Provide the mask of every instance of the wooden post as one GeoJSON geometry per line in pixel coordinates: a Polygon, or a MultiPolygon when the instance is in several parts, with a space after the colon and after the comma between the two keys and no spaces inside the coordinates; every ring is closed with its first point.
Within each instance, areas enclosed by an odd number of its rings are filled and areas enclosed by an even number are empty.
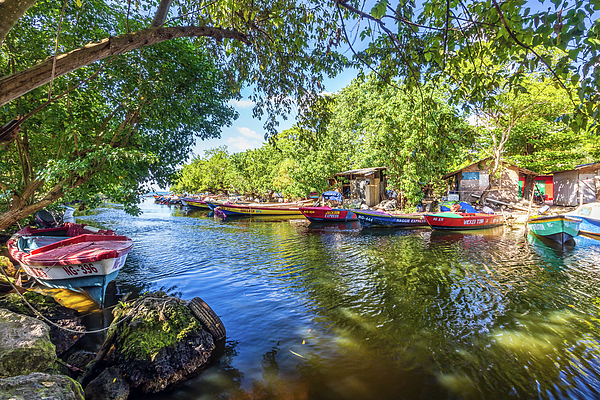
{"type": "Polygon", "coordinates": [[[528,208],[527,216],[526,220],[524,236],[527,237],[528,229],[528,222],[530,215],[531,207],[533,202],[534,196],[534,191],[536,187],[535,182],[535,180],[532,188],[531,196],[528,208]]]}

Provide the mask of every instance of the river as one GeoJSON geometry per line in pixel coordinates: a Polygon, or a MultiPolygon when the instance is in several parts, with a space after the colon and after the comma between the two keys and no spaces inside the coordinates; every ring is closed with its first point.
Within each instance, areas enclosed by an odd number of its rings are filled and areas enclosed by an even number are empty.
{"type": "Polygon", "coordinates": [[[361,230],[358,223],[312,226],[304,219],[232,219],[222,222],[209,217],[207,212],[188,212],[147,200],[141,206],[143,213],[136,217],[127,215],[119,206],[106,205],[90,215],[78,217],[78,221],[127,235],[135,245],[115,283],[120,292],[162,290],[189,300],[197,296],[206,301],[221,318],[228,332],[223,354],[199,375],[171,392],[145,397],[152,400],[173,399],[517,399],[600,398],[600,241],[577,236],[575,247],[559,249],[531,236],[524,238],[523,230],[504,227],[466,233],[442,233],[423,230],[361,230]]]}

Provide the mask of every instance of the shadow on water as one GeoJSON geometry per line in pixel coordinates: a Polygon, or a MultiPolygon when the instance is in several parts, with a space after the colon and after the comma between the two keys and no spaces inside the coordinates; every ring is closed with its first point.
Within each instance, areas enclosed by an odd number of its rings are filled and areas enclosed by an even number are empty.
{"type": "Polygon", "coordinates": [[[575,248],[560,253],[542,243],[529,242],[521,231],[502,228],[468,232],[440,232],[425,230],[358,230],[354,224],[320,226],[278,218],[277,223],[249,218],[220,222],[203,214],[186,216],[152,204],[144,204],[144,214],[137,218],[125,216],[121,210],[104,209],[89,220],[133,238],[135,247],[117,281],[118,288],[166,289],[187,299],[200,296],[218,313],[227,328],[228,336],[222,356],[196,377],[172,392],[147,397],[154,399],[458,399],[600,398],[600,331],[598,327],[600,298],[600,248],[597,241],[577,238],[575,248]]]}

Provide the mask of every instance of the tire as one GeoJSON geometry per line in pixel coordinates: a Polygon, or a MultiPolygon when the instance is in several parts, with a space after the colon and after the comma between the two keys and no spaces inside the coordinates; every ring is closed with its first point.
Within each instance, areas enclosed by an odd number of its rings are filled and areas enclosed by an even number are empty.
{"type": "Polygon", "coordinates": [[[226,334],[225,328],[221,320],[211,308],[200,297],[196,297],[188,303],[188,307],[196,318],[201,324],[203,328],[207,330],[213,337],[214,341],[217,342],[225,338],[226,334]]]}

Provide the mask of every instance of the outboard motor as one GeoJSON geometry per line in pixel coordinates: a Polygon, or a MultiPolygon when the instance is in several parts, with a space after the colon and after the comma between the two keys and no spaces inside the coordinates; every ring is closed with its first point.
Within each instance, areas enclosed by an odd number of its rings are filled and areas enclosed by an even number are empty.
{"type": "Polygon", "coordinates": [[[46,210],[42,210],[38,211],[35,216],[36,223],[37,223],[40,228],[49,228],[56,227],[57,223],[54,217],[51,213],[46,210]]]}

